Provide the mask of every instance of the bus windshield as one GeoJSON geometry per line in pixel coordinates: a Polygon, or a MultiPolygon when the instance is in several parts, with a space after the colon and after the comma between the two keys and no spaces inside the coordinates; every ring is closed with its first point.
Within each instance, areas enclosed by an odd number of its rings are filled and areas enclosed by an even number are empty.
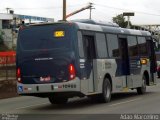
{"type": "Polygon", "coordinates": [[[58,29],[56,25],[48,25],[44,26],[44,25],[42,26],[31,26],[20,31],[19,36],[19,42],[18,40],[21,50],[30,50],[32,51],[37,50],[41,50],[64,49],[71,49],[71,42],[72,44],[70,37],[70,31],[68,26],[58,26],[58,29]]]}

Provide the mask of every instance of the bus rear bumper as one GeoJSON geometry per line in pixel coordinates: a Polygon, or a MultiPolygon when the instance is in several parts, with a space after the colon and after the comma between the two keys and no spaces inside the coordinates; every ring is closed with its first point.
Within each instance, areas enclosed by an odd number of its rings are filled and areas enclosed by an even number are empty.
{"type": "Polygon", "coordinates": [[[62,92],[80,92],[80,80],[78,79],[76,79],[71,81],[60,83],[55,83],[39,84],[27,84],[17,83],[17,91],[19,95],[23,95],[36,94],[53,93],[62,92]]]}

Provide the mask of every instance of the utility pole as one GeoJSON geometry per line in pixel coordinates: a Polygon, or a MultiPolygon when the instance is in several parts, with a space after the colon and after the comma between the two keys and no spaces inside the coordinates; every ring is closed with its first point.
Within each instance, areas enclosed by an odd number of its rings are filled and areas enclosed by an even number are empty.
{"type": "Polygon", "coordinates": [[[91,7],[90,3],[89,5],[86,6],[75,11],[67,15],[66,16],[66,20],[69,16],[70,17],[74,15],[87,9],[90,9],[91,7]]]}
{"type": "Polygon", "coordinates": [[[86,6],[75,11],[71,13],[66,15],[66,0],[63,0],[63,21],[66,21],[66,19],[78,13],[87,9],[90,9],[90,14],[89,18],[91,19],[92,9],[94,9],[96,8],[93,8],[92,4],[93,6],[93,3],[88,3],[90,4],[86,6]]]}
{"type": "Polygon", "coordinates": [[[130,28],[130,16],[127,16],[128,20],[127,28],[130,28]]]}
{"type": "Polygon", "coordinates": [[[124,11],[123,16],[127,16],[128,18],[128,23],[127,28],[130,29],[130,16],[134,16],[136,14],[132,12],[125,12],[124,11]]]}
{"type": "Polygon", "coordinates": [[[8,15],[9,11],[11,8],[6,8],[7,12],[8,15]]]}
{"type": "Polygon", "coordinates": [[[96,8],[93,8],[92,4],[93,6],[93,3],[89,3],[90,7],[89,10],[90,8],[90,14],[89,19],[91,19],[92,15],[92,9],[94,9],[96,8]]]}
{"type": "Polygon", "coordinates": [[[63,0],[63,21],[66,21],[66,0],[63,0]]]}

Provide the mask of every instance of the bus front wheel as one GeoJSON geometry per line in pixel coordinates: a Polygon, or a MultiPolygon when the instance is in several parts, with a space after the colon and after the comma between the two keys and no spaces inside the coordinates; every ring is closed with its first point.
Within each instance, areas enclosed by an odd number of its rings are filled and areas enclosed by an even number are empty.
{"type": "Polygon", "coordinates": [[[147,76],[143,75],[142,80],[142,86],[137,88],[137,93],[140,94],[144,94],[146,91],[146,77],[147,76]]]}

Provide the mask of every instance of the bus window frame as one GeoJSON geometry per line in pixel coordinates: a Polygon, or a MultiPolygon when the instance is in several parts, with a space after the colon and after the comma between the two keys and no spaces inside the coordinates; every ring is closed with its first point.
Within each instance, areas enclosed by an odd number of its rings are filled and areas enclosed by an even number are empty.
{"type": "MultiPolygon", "coordinates": [[[[95,58],[98,59],[97,47],[96,42],[96,35],[95,37],[96,33],[95,31],[83,30],[81,30],[82,34],[83,50],[84,50],[84,59],[88,59],[85,52],[86,52],[85,48],[84,47],[84,36],[92,36],[94,38],[95,50],[95,56],[96,54],[95,58]]],[[[81,57],[80,56],[80,58],[81,58],[81,57]]]]}
{"type": "Polygon", "coordinates": [[[111,33],[105,33],[107,46],[108,56],[108,58],[113,59],[117,59],[121,58],[121,54],[119,40],[119,34],[111,33]],[[115,35],[117,37],[118,47],[119,52],[119,56],[115,57],[112,56],[112,58],[109,54],[109,46],[108,48],[109,43],[107,35],[115,35]]]}
{"type": "Polygon", "coordinates": [[[129,58],[135,58],[140,56],[139,52],[139,48],[138,44],[139,46],[138,41],[138,37],[135,35],[127,35],[127,39],[128,49],[128,54],[129,58]],[[137,55],[135,56],[131,56],[129,50],[130,52],[129,46],[128,39],[129,41],[128,37],[130,36],[131,37],[135,37],[136,39],[136,41],[137,45],[136,43],[137,47],[137,55]]]}
{"type": "Polygon", "coordinates": [[[100,59],[105,59],[109,58],[108,47],[106,35],[106,33],[102,32],[96,32],[95,34],[95,38],[96,38],[97,38],[97,34],[101,34],[104,35],[105,42],[106,46],[106,57],[103,57],[99,56],[99,51],[101,50],[98,50],[98,46],[97,41],[98,43],[97,39],[96,39],[95,40],[96,45],[95,43],[96,47],[97,53],[97,58],[100,59]]]}
{"type": "Polygon", "coordinates": [[[147,50],[147,41],[146,36],[137,36],[138,46],[138,51],[139,57],[148,57],[149,56],[149,52],[147,50]],[[140,54],[140,49],[139,42],[138,38],[140,38],[138,37],[145,38],[145,42],[146,46],[145,44],[147,54],[143,55],[144,54],[140,54]]]}
{"type": "Polygon", "coordinates": [[[83,34],[82,34],[82,31],[79,30],[77,31],[77,40],[78,40],[78,53],[80,58],[85,58],[85,53],[84,53],[85,51],[84,51],[83,34]],[[81,34],[81,40],[80,41],[79,34],[78,33],[80,33],[81,34]],[[81,54],[80,51],[83,53],[81,54]],[[82,46],[80,46],[81,44],[82,46]],[[81,43],[80,43],[81,42],[81,43]],[[81,48],[80,48],[81,47],[81,48]],[[80,49],[81,49],[81,50],[80,49]],[[83,55],[82,54],[83,54],[83,55]],[[81,56],[82,55],[82,56],[81,56]]]}

